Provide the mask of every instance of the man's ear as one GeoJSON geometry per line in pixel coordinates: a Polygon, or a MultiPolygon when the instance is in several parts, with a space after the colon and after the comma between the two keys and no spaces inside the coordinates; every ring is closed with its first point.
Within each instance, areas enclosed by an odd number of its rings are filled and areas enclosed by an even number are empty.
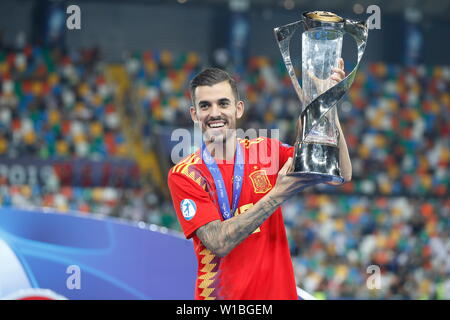
{"type": "Polygon", "coordinates": [[[196,123],[198,120],[197,114],[195,106],[190,106],[190,112],[191,118],[194,123],[196,123]]]}
{"type": "Polygon", "coordinates": [[[237,105],[236,106],[237,111],[236,115],[237,119],[240,119],[244,113],[245,108],[244,103],[243,101],[238,101],[237,105]]]}

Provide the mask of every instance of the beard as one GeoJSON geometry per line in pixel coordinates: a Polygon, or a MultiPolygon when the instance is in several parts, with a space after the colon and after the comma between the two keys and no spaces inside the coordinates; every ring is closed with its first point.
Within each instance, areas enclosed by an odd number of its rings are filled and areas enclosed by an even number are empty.
{"type": "MultiPolygon", "coordinates": [[[[209,146],[210,152],[215,158],[222,159],[230,159],[234,158],[234,149],[227,148],[227,144],[231,143],[235,138],[235,134],[236,130],[233,128],[226,128],[219,134],[211,134],[207,129],[203,134],[203,141],[209,146]]],[[[228,161],[226,160],[215,160],[218,161],[228,161]]]]}
{"type": "Polygon", "coordinates": [[[225,144],[227,140],[231,137],[233,137],[236,130],[233,128],[227,128],[223,130],[220,131],[222,132],[215,132],[209,128],[205,128],[203,132],[203,137],[205,142],[207,142],[217,144],[225,144]]]}
{"type": "Polygon", "coordinates": [[[202,124],[202,128],[203,136],[205,142],[214,143],[226,143],[227,140],[234,135],[235,129],[235,122],[227,119],[223,117],[216,117],[214,118],[209,118],[205,120],[202,124]],[[223,122],[223,127],[211,127],[210,124],[217,122],[223,122]]]}

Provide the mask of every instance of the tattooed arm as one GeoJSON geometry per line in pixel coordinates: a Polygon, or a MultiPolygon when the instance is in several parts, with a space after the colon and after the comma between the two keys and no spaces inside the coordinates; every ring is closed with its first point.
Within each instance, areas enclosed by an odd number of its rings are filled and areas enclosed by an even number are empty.
{"type": "Polygon", "coordinates": [[[243,214],[237,216],[231,219],[223,221],[217,220],[211,222],[199,228],[196,233],[199,238],[206,247],[217,256],[224,257],[235,247],[260,226],[276,209],[282,202],[280,197],[276,197],[269,193],[243,214]]]}
{"type": "Polygon", "coordinates": [[[197,230],[196,234],[206,248],[219,257],[224,257],[234,248],[245,239],[261,225],[282,203],[293,195],[297,193],[303,188],[308,185],[308,181],[298,177],[287,176],[286,174],[292,163],[292,159],[290,157],[278,174],[277,181],[273,189],[248,210],[243,214],[234,217],[234,218],[223,221],[216,220],[204,225],[197,230]]]}

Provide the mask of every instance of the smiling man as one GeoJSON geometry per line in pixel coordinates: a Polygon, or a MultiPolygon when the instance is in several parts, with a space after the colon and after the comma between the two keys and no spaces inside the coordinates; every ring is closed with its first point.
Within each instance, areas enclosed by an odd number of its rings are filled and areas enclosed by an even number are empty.
{"type": "MultiPolygon", "coordinates": [[[[169,171],[168,182],[177,215],[186,237],[193,238],[194,246],[198,261],[198,271],[195,292],[195,299],[297,299],[295,278],[280,206],[285,201],[306,187],[323,181],[307,181],[301,178],[286,175],[292,164],[293,149],[277,140],[262,137],[250,140],[236,138],[236,122],[244,114],[244,103],[240,100],[235,81],[224,70],[209,68],[197,75],[191,82],[192,105],[189,110],[194,123],[201,126],[203,135],[202,148],[181,161],[169,171]],[[269,170],[272,163],[278,163],[277,170],[269,170]]],[[[340,158],[342,174],[348,180],[351,175],[351,165],[344,137],[338,124],[340,132],[340,158]]],[[[336,82],[344,78],[343,69],[335,69],[332,78],[336,82]]]]}

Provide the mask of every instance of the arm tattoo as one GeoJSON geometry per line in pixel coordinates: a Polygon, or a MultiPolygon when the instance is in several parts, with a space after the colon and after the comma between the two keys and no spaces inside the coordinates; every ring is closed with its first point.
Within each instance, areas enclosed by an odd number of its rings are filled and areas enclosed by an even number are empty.
{"type": "Polygon", "coordinates": [[[222,257],[226,255],[260,226],[275,210],[282,202],[274,197],[268,196],[262,199],[246,212],[231,219],[223,221],[215,220],[199,228],[196,233],[199,238],[206,247],[215,254],[222,257]]]}

